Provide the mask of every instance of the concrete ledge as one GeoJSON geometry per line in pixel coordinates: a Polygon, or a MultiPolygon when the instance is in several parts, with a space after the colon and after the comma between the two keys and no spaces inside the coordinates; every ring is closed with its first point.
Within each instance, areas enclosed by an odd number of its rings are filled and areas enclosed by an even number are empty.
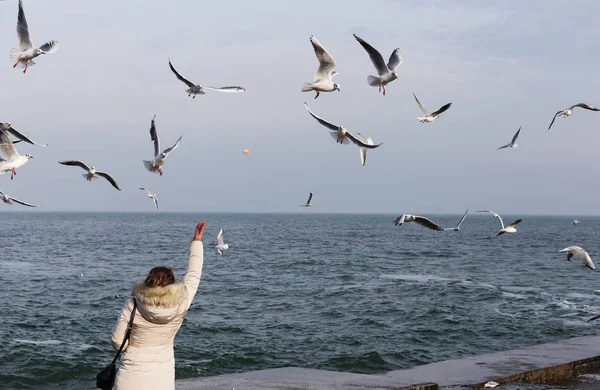
{"type": "Polygon", "coordinates": [[[202,378],[177,382],[176,386],[177,390],[217,389],[222,390],[285,389],[294,390],[355,389],[438,390],[442,388],[458,388],[481,389],[487,381],[493,380],[501,384],[511,383],[550,384],[565,381],[585,373],[600,373],[600,336],[586,336],[502,352],[481,355],[429,364],[409,369],[399,370],[377,375],[369,375],[290,367],[202,378]]]}

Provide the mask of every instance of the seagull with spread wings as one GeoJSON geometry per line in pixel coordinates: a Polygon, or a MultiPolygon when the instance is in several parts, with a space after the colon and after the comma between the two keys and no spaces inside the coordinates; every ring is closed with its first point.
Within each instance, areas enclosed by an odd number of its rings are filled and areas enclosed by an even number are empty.
{"type": "Polygon", "coordinates": [[[430,114],[428,112],[426,108],[420,101],[413,92],[413,95],[419,107],[425,116],[426,117],[417,117],[418,120],[422,123],[428,123],[433,121],[438,118],[439,118],[440,115],[451,107],[452,103],[448,103],[446,104],[436,111],[430,114]]]}
{"type": "Polygon", "coordinates": [[[342,126],[337,125],[327,121],[323,119],[314,114],[308,107],[306,103],[304,103],[305,107],[311,116],[317,120],[320,124],[329,129],[331,137],[337,142],[335,143],[346,144],[351,142],[355,144],[360,147],[363,147],[369,149],[373,149],[377,148],[382,145],[382,143],[374,145],[366,143],[362,141],[358,138],[349,132],[342,126]]]}
{"type": "Polygon", "coordinates": [[[584,103],[579,103],[562,110],[558,111],[554,116],[548,128],[549,131],[550,129],[554,123],[556,118],[561,115],[565,118],[572,115],[573,111],[573,109],[577,107],[593,111],[600,111],[600,109],[594,106],[584,103]]]}
{"type": "Polygon", "coordinates": [[[89,167],[81,161],[75,160],[68,160],[59,162],[59,164],[67,166],[77,166],[81,168],[87,172],[81,175],[88,181],[91,181],[98,178],[98,177],[102,177],[106,179],[115,189],[121,191],[115,180],[108,174],[100,171],[96,171],[94,166],[89,167]]]}
{"type": "Polygon", "coordinates": [[[34,145],[42,146],[45,147],[49,145],[45,144],[41,144],[34,141],[30,138],[26,136],[22,133],[18,131],[13,127],[12,127],[11,123],[5,122],[7,123],[0,122],[0,129],[1,129],[10,133],[17,138],[19,139],[15,140],[12,140],[13,144],[18,143],[23,141],[24,142],[34,145]]]}
{"type": "Polygon", "coordinates": [[[177,78],[189,87],[186,91],[188,93],[188,97],[191,96],[195,98],[197,94],[203,95],[205,90],[209,90],[221,92],[235,93],[239,92],[243,92],[246,90],[242,87],[238,86],[213,87],[207,86],[203,86],[195,83],[189,80],[180,74],[173,66],[169,58],[169,66],[171,70],[176,76],[177,78]]]}
{"type": "Polygon", "coordinates": [[[404,223],[414,222],[424,227],[437,231],[441,231],[445,230],[427,218],[426,217],[407,214],[404,214],[394,220],[393,221],[396,226],[400,226],[404,223]]]}
{"type": "Polygon", "coordinates": [[[383,95],[386,96],[386,91],[385,86],[389,83],[397,79],[398,77],[397,71],[403,60],[401,53],[399,52],[399,48],[394,49],[386,65],[385,61],[379,51],[378,51],[365,41],[355,34],[352,34],[355,38],[368,53],[373,64],[378,73],[378,76],[369,75],[366,80],[370,86],[378,86],[380,92],[383,91],[383,95]]]}
{"type": "MultiPolygon", "coordinates": [[[[365,167],[368,148],[366,147],[361,146],[359,151],[360,153],[361,163],[363,167],[364,165],[365,167]]],[[[362,135],[362,134],[357,132],[358,139],[365,144],[370,145],[374,145],[374,143],[371,137],[367,137],[362,135]]]]}
{"type": "Polygon", "coordinates": [[[517,148],[518,146],[518,144],[516,142],[517,139],[521,130],[521,127],[520,127],[513,137],[510,143],[500,147],[496,150],[498,150],[510,147],[513,148],[517,148]]]}
{"type": "Polygon", "coordinates": [[[313,196],[313,194],[314,193],[310,192],[307,202],[304,204],[300,206],[303,207],[312,207],[312,203],[311,203],[313,196]]]}
{"type": "Polygon", "coordinates": [[[154,143],[154,152],[155,158],[151,161],[147,160],[143,160],[143,163],[147,170],[151,172],[158,172],[162,177],[163,173],[161,169],[165,162],[167,157],[173,150],[177,148],[182,138],[182,136],[179,137],[174,145],[160,152],[160,143],[158,134],[155,125],[155,115],[151,121],[151,126],[150,131],[151,139],[154,143]]]}
{"type": "Polygon", "coordinates": [[[25,74],[28,66],[36,65],[33,59],[43,54],[49,54],[55,52],[58,48],[58,42],[53,40],[49,41],[38,48],[34,46],[30,38],[27,21],[23,9],[22,0],[19,0],[18,5],[18,10],[17,33],[19,41],[19,49],[13,47],[10,52],[10,58],[14,68],[18,66],[24,67],[23,73],[25,74]]]}
{"type": "Polygon", "coordinates": [[[574,257],[581,260],[582,264],[591,269],[595,271],[595,266],[592,260],[587,251],[582,248],[578,246],[570,246],[566,248],[559,251],[560,254],[566,252],[568,261],[572,261],[573,256],[574,257]]]}
{"type": "Polygon", "coordinates": [[[469,209],[467,209],[462,217],[458,223],[456,227],[452,228],[445,228],[442,230],[447,231],[460,231],[460,227],[463,222],[465,219],[469,211],[469,209]]]}
{"type": "Polygon", "coordinates": [[[0,192],[0,198],[4,203],[9,204],[17,203],[28,207],[39,207],[39,206],[28,203],[15,198],[8,195],[1,191],[0,192]]]}
{"type": "Polygon", "coordinates": [[[480,210],[476,212],[486,212],[491,214],[496,218],[500,220],[502,228],[501,229],[497,235],[497,236],[501,235],[505,233],[515,233],[517,232],[516,227],[522,220],[523,219],[519,219],[515,221],[509,225],[505,227],[502,219],[499,214],[495,213],[494,211],[488,210],[480,210]]]}
{"type": "Polygon", "coordinates": [[[310,36],[310,41],[314,49],[317,58],[319,62],[319,67],[313,78],[313,83],[305,83],[302,88],[302,92],[316,91],[316,95],[314,99],[318,98],[321,92],[325,92],[340,91],[340,85],[333,82],[333,77],[339,73],[335,70],[336,64],[333,58],[330,54],[320,43],[314,36],[310,36]]]}
{"type": "Polygon", "coordinates": [[[146,197],[152,199],[157,210],[158,210],[158,200],[156,195],[145,188],[140,188],[140,190],[143,190],[147,192],[146,197]]]}
{"type": "Polygon", "coordinates": [[[223,233],[223,229],[221,229],[218,234],[217,237],[217,242],[216,249],[219,254],[222,255],[224,250],[228,249],[229,247],[230,246],[226,243],[224,243],[223,233]]]}
{"type": "Polygon", "coordinates": [[[0,175],[11,171],[11,181],[16,174],[16,169],[19,168],[29,161],[29,160],[34,157],[29,154],[22,156],[18,153],[12,141],[9,137],[6,131],[0,128],[0,175]]]}

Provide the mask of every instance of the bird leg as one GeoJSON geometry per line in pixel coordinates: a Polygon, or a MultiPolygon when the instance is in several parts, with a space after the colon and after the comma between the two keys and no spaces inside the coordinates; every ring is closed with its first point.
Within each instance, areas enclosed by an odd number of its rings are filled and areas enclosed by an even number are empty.
{"type": "Polygon", "coordinates": [[[383,87],[383,94],[385,97],[386,93],[385,85],[383,85],[382,89],[383,87]]]}
{"type": "Polygon", "coordinates": [[[195,99],[196,95],[195,93],[193,96],[193,99],[195,99]]]}
{"type": "Polygon", "coordinates": [[[161,169],[159,167],[158,171],[161,177],[163,174],[163,173],[161,169]]]}
{"type": "Polygon", "coordinates": [[[16,169],[14,168],[12,168],[11,175],[11,180],[13,180],[15,175],[17,174],[16,171],[16,169]]]}
{"type": "Polygon", "coordinates": [[[379,88],[379,92],[381,92],[381,87],[382,87],[380,83],[379,88]]]}
{"type": "Polygon", "coordinates": [[[26,74],[28,63],[29,62],[28,60],[25,64],[25,67],[23,71],[23,74],[26,74]]]}
{"type": "Polygon", "coordinates": [[[319,97],[320,93],[319,91],[316,91],[316,95],[314,99],[317,99],[319,97]]]}

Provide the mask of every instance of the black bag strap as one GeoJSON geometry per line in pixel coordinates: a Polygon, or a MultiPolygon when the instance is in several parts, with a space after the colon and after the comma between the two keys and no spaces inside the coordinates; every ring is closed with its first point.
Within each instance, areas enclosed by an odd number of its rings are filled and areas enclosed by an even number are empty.
{"type": "Polygon", "coordinates": [[[133,300],[133,307],[131,315],[128,324],[127,330],[124,338],[122,343],[111,364],[115,364],[120,355],[121,354],[126,342],[130,337],[132,327],[134,319],[137,306],[137,303],[134,297],[133,300]]]}

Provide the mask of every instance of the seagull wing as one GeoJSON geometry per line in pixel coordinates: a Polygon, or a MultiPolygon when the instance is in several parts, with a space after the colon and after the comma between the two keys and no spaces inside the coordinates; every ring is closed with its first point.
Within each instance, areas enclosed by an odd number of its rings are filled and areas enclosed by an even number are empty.
{"type": "Polygon", "coordinates": [[[452,103],[447,103],[447,104],[443,106],[439,109],[431,114],[431,116],[435,116],[434,117],[441,114],[446,111],[451,107],[452,103]]]}
{"type": "Polygon", "coordinates": [[[310,193],[306,204],[310,204],[313,197],[313,193],[311,191],[310,193]]]}
{"type": "Polygon", "coordinates": [[[399,48],[396,48],[392,53],[389,59],[387,66],[388,69],[393,72],[397,71],[403,60],[402,55],[399,51],[399,48]]]}
{"type": "Polygon", "coordinates": [[[110,182],[113,187],[120,191],[121,190],[114,179],[108,174],[104,172],[101,172],[97,171],[96,174],[97,175],[106,179],[106,180],[110,182]]]}
{"type": "MultiPolygon", "coordinates": [[[[366,163],[367,152],[368,148],[362,147],[360,147],[359,153],[360,151],[361,163],[363,167],[366,163]]],[[[373,141],[370,137],[366,137],[359,133],[357,133],[358,137],[360,141],[366,144],[373,145],[373,141]]]]}
{"type": "Polygon", "coordinates": [[[223,246],[224,244],[223,233],[223,229],[221,229],[218,234],[217,237],[217,245],[219,246],[223,246]]]}
{"type": "MultiPolygon", "coordinates": [[[[480,210],[476,212],[485,212],[489,213],[493,216],[498,218],[500,220],[502,228],[504,229],[504,226],[502,218],[501,219],[500,215],[493,211],[489,210],[480,210]]],[[[519,221],[520,223],[520,220],[519,221]]]]}
{"type": "Polygon", "coordinates": [[[401,225],[404,223],[405,217],[406,216],[404,213],[403,215],[395,219],[394,222],[396,226],[401,225]]]}
{"type": "Polygon", "coordinates": [[[10,197],[11,202],[12,201],[28,207],[39,207],[36,205],[30,204],[26,202],[20,200],[12,197],[10,197]]]}
{"type": "Polygon", "coordinates": [[[554,116],[548,128],[549,131],[550,129],[555,121],[555,120],[560,114],[564,112],[564,111],[560,110],[562,111],[558,111],[554,116]]]}
{"type": "Polygon", "coordinates": [[[146,191],[148,195],[152,195],[152,194],[148,189],[141,187],[138,189],[146,191]]]}
{"type": "Polygon", "coordinates": [[[519,224],[522,220],[523,219],[519,219],[515,221],[506,227],[514,227],[519,224]]]}
{"type": "Polygon", "coordinates": [[[380,76],[389,72],[389,70],[382,56],[378,51],[365,41],[356,35],[354,33],[353,35],[355,38],[368,53],[372,62],[376,69],[379,75],[380,76]]]}
{"type": "Polygon", "coordinates": [[[238,86],[231,86],[217,87],[203,86],[202,89],[217,91],[219,92],[234,93],[244,92],[245,88],[238,86]]]}
{"type": "Polygon", "coordinates": [[[515,144],[516,141],[518,137],[521,130],[521,127],[520,127],[512,139],[511,144],[515,144]]]}
{"type": "Polygon", "coordinates": [[[346,136],[350,141],[359,146],[365,148],[369,149],[373,149],[377,148],[382,145],[382,143],[374,145],[374,144],[365,143],[351,133],[347,131],[346,132],[346,136]]]}
{"type": "Polygon", "coordinates": [[[594,106],[584,103],[579,103],[569,107],[572,109],[576,107],[594,111],[600,111],[600,109],[594,106]]]}
{"type": "Polygon", "coordinates": [[[415,216],[415,218],[414,222],[420,225],[433,230],[440,231],[444,231],[441,227],[434,223],[430,220],[424,217],[420,216],[415,216]]]}
{"type": "Polygon", "coordinates": [[[166,149],[162,152],[166,155],[167,155],[175,149],[177,148],[182,138],[182,136],[180,136],[177,140],[175,144],[169,148],[166,149]]]}
{"type": "Polygon", "coordinates": [[[160,153],[160,143],[158,134],[155,125],[155,120],[156,114],[151,121],[150,136],[151,134],[151,141],[154,142],[154,156],[157,157],[160,153]]]}
{"type": "Polygon", "coordinates": [[[333,72],[336,66],[336,64],[334,60],[330,54],[321,44],[314,36],[310,36],[310,41],[314,49],[315,54],[319,62],[319,67],[316,72],[314,76],[314,81],[327,78],[331,78],[334,76],[333,72]]]}
{"type": "Polygon", "coordinates": [[[49,145],[45,144],[39,144],[15,129],[11,126],[6,130],[9,132],[19,139],[21,141],[34,145],[42,146],[45,147],[49,145]]]}
{"type": "Polygon", "coordinates": [[[15,158],[19,156],[19,155],[15,148],[13,143],[10,139],[5,131],[0,129],[0,156],[3,160],[10,161],[15,158]]]}
{"type": "Polygon", "coordinates": [[[425,107],[416,96],[413,91],[413,95],[419,107],[425,116],[429,116],[429,115],[426,108],[425,107]]]}
{"type": "Polygon", "coordinates": [[[322,125],[333,131],[339,131],[341,127],[341,126],[336,125],[321,118],[314,114],[308,107],[306,103],[304,103],[305,107],[311,116],[314,118],[322,125]]]}
{"type": "Polygon", "coordinates": [[[74,160],[66,160],[68,161],[63,161],[58,163],[63,165],[70,166],[77,166],[87,171],[89,171],[89,167],[87,165],[80,161],[74,160]]]}
{"type": "Polygon", "coordinates": [[[497,150],[498,150],[510,147],[512,144],[510,143],[508,144],[507,144],[496,149],[497,150]]]}
{"type": "Polygon", "coordinates": [[[469,209],[466,210],[466,211],[459,222],[457,226],[457,228],[460,228],[461,225],[465,219],[469,211],[469,209]]]}
{"type": "Polygon", "coordinates": [[[192,87],[196,86],[196,84],[187,79],[180,74],[173,66],[169,58],[169,66],[171,70],[176,76],[179,80],[186,84],[188,87],[192,87]]]}
{"type": "Polygon", "coordinates": [[[47,54],[51,54],[57,51],[59,46],[58,42],[54,40],[51,40],[39,47],[40,50],[47,54]]]}
{"type": "Polygon", "coordinates": [[[153,193],[153,198],[152,198],[154,202],[155,206],[157,210],[159,209],[157,196],[154,194],[153,193]]]}
{"type": "Polygon", "coordinates": [[[28,29],[28,24],[24,12],[22,2],[23,1],[19,0],[18,7],[17,36],[18,34],[20,48],[22,52],[23,51],[27,50],[33,47],[30,37],[28,29]]]}

